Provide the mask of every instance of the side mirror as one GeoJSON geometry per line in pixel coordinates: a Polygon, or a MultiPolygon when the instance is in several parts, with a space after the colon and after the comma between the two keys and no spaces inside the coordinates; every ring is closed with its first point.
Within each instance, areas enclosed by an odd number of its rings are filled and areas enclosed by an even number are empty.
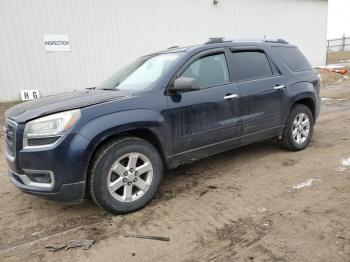
{"type": "Polygon", "coordinates": [[[197,79],[186,77],[180,77],[175,80],[173,88],[170,89],[173,91],[193,91],[198,90],[201,88],[196,80],[197,79]]]}

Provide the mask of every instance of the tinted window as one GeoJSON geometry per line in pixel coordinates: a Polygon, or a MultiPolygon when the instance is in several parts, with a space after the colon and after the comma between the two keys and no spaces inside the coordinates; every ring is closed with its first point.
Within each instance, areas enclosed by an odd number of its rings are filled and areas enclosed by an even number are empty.
{"type": "Polygon", "coordinates": [[[234,52],[232,53],[234,64],[235,80],[242,80],[259,78],[268,77],[273,75],[271,67],[268,60],[266,56],[263,52],[253,51],[244,51],[240,52],[234,52]]]}
{"type": "Polygon", "coordinates": [[[182,75],[182,76],[196,79],[201,87],[205,87],[214,86],[225,84],[229,82],[229,77],[226,60],[224,54],[214,54],[216,55],[207,56],[199,59],[192,63],[186,70],[182,75]]]}
{"type": "Polygon", "coordinates": [[[309,63],[305,57],[300,51],[298,48],[284,47],[273,47],[273,48],[280,56],[284,62],[289,67],[291,71],[296,72],[304,71],[312,69],[311,65],[309,63]]]}

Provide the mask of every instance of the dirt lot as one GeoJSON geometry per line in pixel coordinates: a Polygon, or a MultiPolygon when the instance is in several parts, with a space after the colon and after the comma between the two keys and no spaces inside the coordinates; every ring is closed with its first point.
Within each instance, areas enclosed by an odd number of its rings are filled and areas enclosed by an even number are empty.
{"type": "Polygon", "coordinates": [[[160,190],[155,200],[141,211],[127,215],[113,217],[89,202],[83,205],[65,205],[24,194],[13,186],[6,174],[5,160],[0,159],[0,261],[205,261],[350,261],[350,162],[350,88],[350,80],[337,75],[327,75],[322,91],[323,105],[311,144],[305,151],[293,153],[281,149],[269,141],[262,142],[231,151],[167,172],[160,190]],[[43,246],[66,243],[70,240],[79,238],[95,239],[95,244],[86,251],[78,248],[51,253],[43,246]],[[170,242],[124,237],[125,234],[142,234],[170,237],[170,242]]]}
{"type": "Polygon", "coordinates": [[[339,61],[350,60],[350,51],[341,51],[337,52],[332,52],[328,53],[327,60],[328,63],[330,64],[334,63],[338,63],[341,62],[339,61]]]}

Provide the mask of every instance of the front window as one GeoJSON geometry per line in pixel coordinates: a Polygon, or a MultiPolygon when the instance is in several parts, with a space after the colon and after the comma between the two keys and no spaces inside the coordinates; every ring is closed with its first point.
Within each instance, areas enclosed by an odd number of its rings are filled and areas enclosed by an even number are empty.
{"type": "Polygon", "coordinates": [[[193,78],[197,80],[200,87],[202,88],[227,84],[229,81],[229,75],[226,60],[224,54],[216,54],[207,56],[201,58],[192,63],[185,71],[182,75],[182,77],[186,77],[193,78]]]}
{"type": "Polygon", "coordinates": [[[112,90],[143,90],[148,88],[165,73],[169,70],[170,66],[180,57],[181,53],[170,53],[166,54],[162,54],[153,56],[148,56],[137,59],[136,61],[125,67],[117,72],[98,86],[97,89],[112,90]]]}

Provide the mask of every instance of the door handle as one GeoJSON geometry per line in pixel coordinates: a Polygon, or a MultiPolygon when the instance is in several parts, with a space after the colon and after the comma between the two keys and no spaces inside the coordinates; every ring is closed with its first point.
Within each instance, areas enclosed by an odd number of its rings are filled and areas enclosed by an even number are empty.
{"type": "Polygon", "coordinates": [[[229,100],[234,98],[238,98],[238,95],[236,94],[228,94],[225,96],[224,97],[225,100],[229,100]]]}
{"type": "Polygon", "coordinates": [[[273,88],[276,90],[280,90],[285,89],[285,86],[283,85],[278,85],[273,88]]]}

